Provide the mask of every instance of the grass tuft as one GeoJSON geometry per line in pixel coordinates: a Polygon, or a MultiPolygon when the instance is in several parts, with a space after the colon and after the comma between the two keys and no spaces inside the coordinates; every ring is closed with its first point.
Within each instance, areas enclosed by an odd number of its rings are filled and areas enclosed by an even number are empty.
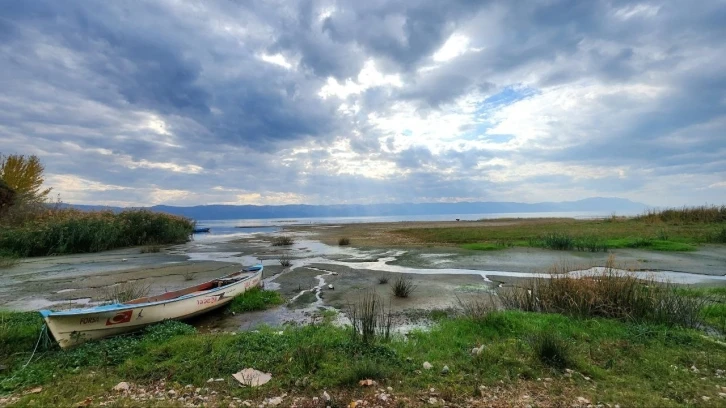
{"type": "Polygon", "coordinates": [[[284,300],[278,292],[269,290],[264,290],[256,287],[246,291],[242,294],[237,296],[232,300],[227,308],[227,313],[236,313],[260,310],[264,310],[284,303],[284,300]]]}
{"type": "Polygon", "coordinates": [[[539,361],[545,365],[558,370],[562,370],[573,366],[572,349],[571,343],[563,338],[556,332],[549,330],[542,330],[529,338],[529,343],[539,361]]]}
{"type": "Polygon", "coordinates": [[[338,242],[339,246],[346,246],[350,245],[350,239],[346,237],[341,237],[338,242]]]}
{"type": "Polygon", "coordinates": [[[401,298],[407,298],[415,291],[416,287],[412,279],[404,275],[400,275],[394,282],[392,286],[392,292],[394,296],[401,298]]]}
{"type": "Polygon", "coordinates": [[[351,323],[351,327],[350,331],[352,340],[358,342],[365,344],[373,344],[379,337],[386,341],[390,338],[392,323],[390,311],[387,311],[381,298],[375,292],[367,291],[360,298],[357,303],[349,305],[349,316],[351,323]]]}
{"type": "Polygon", "coordinates": [[[272,245],[275,246],[289,246],[294,244],[294,240],[291,236],[282,236],[274,237],[272,240],[272,245]]]}
{"type": "Polygon", "coordinates": [[[389,281],[389,277],[384,275],[378,277],[378,283],[381,284],[387,284],[389,281]]]}

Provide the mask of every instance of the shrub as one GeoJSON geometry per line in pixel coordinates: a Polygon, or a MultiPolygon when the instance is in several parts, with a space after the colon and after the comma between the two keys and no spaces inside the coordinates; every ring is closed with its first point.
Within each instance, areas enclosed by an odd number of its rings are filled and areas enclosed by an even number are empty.
{"type": "Polygon", "coordinates": [[[392,291],[395,296],[401,298],[407,298],[415,291],[416,287],[413,282],[412,279],[401,274],[394,282],[392,287],[392,291]]]}
{"type": "Polygon", "coordinates": [[[340,238],[338,242],[339,246],[345,246],[350,245],[350,239],[345,237],[341,238],[340,238]]]}
{"type": "Polygon", "coordinates": [[[289,246],[294,244],[294,240],[292,237],[288,236],[277,236],[279,237],[274,237],[272,240],[272,245],[275,246],[289,246]]]}
{"type": "Polygon", "coordinates": [[[378,283],[381,284],[387,284],[389,281],[389,277],[387,276],[379,276],[378,279],[378,283]]]}
{"type": "Polygon", "coordinates": [[[279,260],[280,265],[285,268],[292,266],[292,262],[289,256],[285,255],[282,255],[279,260]]]}
{"type": "Polygon", "coordinates": [[[719,232],[715,233],[711,239],[711,242],[718,243],[726,243],[726,226],[724,227],[722,227],[722,228],[719,232]]]}
{"type": "Polygon", "coordinates": [[[573,363],[571,347],[571,343],[562,338],[556,332],[548,330],[543,330],[529,338],[529,343],[539,361],[547,366],[560,370],[571,367],[573,363]]]}

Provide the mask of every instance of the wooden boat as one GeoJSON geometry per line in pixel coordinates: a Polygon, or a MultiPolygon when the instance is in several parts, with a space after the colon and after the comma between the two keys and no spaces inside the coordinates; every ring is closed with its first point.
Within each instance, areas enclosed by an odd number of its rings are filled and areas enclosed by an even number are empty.
{"type": "Polygon", "coordinates": [[[179,320],[202,314],[225,305],[238,295],[261,284],[263,265],[256,265],[232,274],[191,287],[159,295],[140,298],[123,303],[117,303],[89,308],[60,311],[41,310],[40,312],[53,336],[62,348],[68,348],[90,340],[103,338],[140,329],[148,325],[171,319],[179,320]]]}
{"type": "Polygon", "coordinates": [[[200,228],[195,228],[193,229],[193,233],[208,233],[210,232],[210,228],[208,227],[198,227],[200,228]]]}

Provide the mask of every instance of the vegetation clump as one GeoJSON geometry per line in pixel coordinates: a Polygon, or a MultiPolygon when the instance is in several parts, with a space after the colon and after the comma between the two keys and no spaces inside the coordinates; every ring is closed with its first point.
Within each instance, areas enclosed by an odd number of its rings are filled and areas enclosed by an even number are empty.
{"type": "Polygon", "coordinates": [[[86,212],[64,207],[60,203],[50,204],[47,198],[52,189],[43,187],[43,167],[37,156],[8,155],[0,157],[0,177],[3,181],[0,191],[0,248],[4,249],[0,258],[57,255],[75,253],[95,252],[129,246],[149,246],[141,251],[159,252],[157,245],[187,242],[193,229],[193,221],[182,217],[139,209],[128,210],[117,213],[110,211],[98,211],[86,212]],[[12,201],[7,198],[10,189],[13,193],[12,201]]]}
{"type": "Polygon", "coordinates": [[[84,212],[72,209],[59,209],[48,211],[35,219],[20,226],[0,229],[0,247],[22,257],[94,252],[123,247],[145,245],[157,245],[161,243],[181,243],[187,241],[192,231],[193,223],[186,218],[147,210],[128,210],[118,213],[110,211],[84,212]]]}
{"type": "Polygon", "coordinates": [[[571,342],[563,338],[557,333],[550,330],[541,330],[529,338],[529,343],[539,361],[547,366],[560,370],[573,366],[572,351],[571,342]]]}
{"type": "Polygon", "coordinates": [[[129,281],[116,284],[106,289],[104,298],[108,301],[115,303],[124,303],[136,299],[148,296],[150,289],[150,285],[145,285],[141,282],[137,281],[129,281]]]}
{"type": "Polygon", "coordinates": [[[381,284],[387,284],[389,281],[389,277],[384,275],[382,275],[378,277],[378,283],[381,284]]]}
{"type": "Polygon", "coordinates": [[[415,291],[416,287],[412,279],[404,275],[400,275],[394,282],[392,286],[392,292],[394,296],[401,298],[407,298],[415,291]]]}
{"type": "Polygon", "coordinates": [[[338,240],[339,247],[340,246],[346,246],[350,245],[350,239],[346,237],[343,237],[338,240]]]}
{"type": "Polygon", "coordinates": [[[284,254],[279,258],[279,262],[280,264],[283,268],[287,268],[292,266],[292,261],[290,257],[288,255],[284,254]]]}
{"type": "Polygon", "coordinates": [[[726,222],[726,205],[716,206],[718,205],[704,206],[673,208],[658,210],[654,209],[648,210],[634,219],[654,223],[660,222],[665,223],[721,223],[726,222]]]}
{"type": "Polygon", "coordinates": [[[284,303],[284,300],[278,292],[255,287],[234,298],[227,307],[227,313],[239,313],[260,310],[264,310],[284,303]]]}
{"type": "Polygon", "coordinates": [[[581,317],[597,317],[612,318],[627,321],[645,322],[688,327],[697,327],[701,321],[700,313],[706,303],[705,299],[682,296],[674,285],[659,282],[652,278],[646,278],[614,269],[612,263],[601,271],[592,274],[584,273],[577,276],[570,274],[557,274],[549,278],[535,279],[521,287],[511,288],[500,291],[500,297],[505,307],[509,308],[542,313],[558,313],[581,317]]]}
{"type": "Polygon", "coordinates": [[[273,238],[272,241],[272,245],[275,246],[289,246],[294,244],[294,240],[293,238],[289,236],[284,235],[282,236],[278,236],[273,238]]]}
{"type": "Polygon", "coordinates": [[[359,341],[365,344],[370,344],[379,338],[386,340],[390,339],[392,323],[391,312],[387,311],[381,298],[375,292],[367,291],[360,298],[357,303],[352,304],[348,307],[351,324],[351,338],[355,341],[359,341]]]}

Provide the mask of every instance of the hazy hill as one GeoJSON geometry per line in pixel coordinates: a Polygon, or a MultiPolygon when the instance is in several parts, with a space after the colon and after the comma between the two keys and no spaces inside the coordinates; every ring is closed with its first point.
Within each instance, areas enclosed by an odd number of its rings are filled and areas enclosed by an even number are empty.
{"type": "MultiPolygon", "coordinates": [[[[644,204],[634,202],[626,199],[594,197],[576,201],[529,203],[503,202],[420,203],[384,204],[357,205],[353,204],[325,205],[205,205],[186,207],[161,205],[148,207],[150,209],[180,215],[199,220],[308,217],[378,216],[401,215],[473,214],[504,213],[587,211],[629,213],[639,212],[648,207],[644,204]]],[[[110,209],[120,211],[121,207],[110,207],[68,204],[68,206],[84,210],[110,209]]]]}

